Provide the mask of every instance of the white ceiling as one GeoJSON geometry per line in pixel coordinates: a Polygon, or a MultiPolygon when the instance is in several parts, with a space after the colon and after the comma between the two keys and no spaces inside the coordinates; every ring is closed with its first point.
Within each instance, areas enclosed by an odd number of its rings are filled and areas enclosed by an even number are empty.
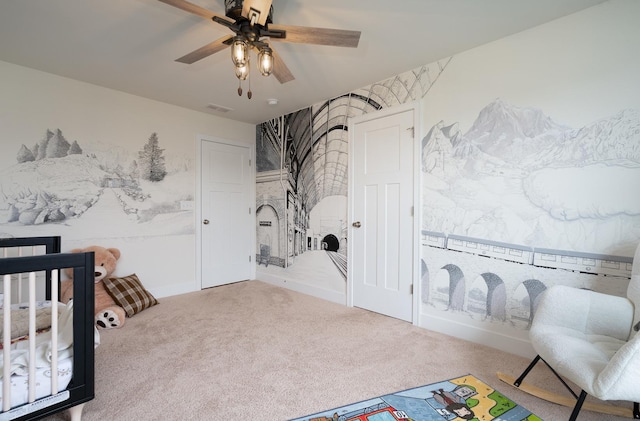
{"type": "MultiPolygon", "coordinates": [[[[387,78],[392,76],[601,3],[606,0],[325,0],[319,1],[273,0],[275,24],[358,30],[363,32],[357,49],[274,42],[276,48],[296,79],[281,86],[274,77],[261,77],[253,68],[251,84],[252,100],[237,95],[237,83],[227,49],[189,66],[173,60],[231,32],[227,28],[155,0],[0,0],[0,60],[152,99],[240,121],[256,124],[387,78]],[[206,107],[210,103],[234,109],[226,113],[216,112],[206,107]],[[271,97],[279,100],[276,106],[266,104],[271,97]]],[[[219,14],[224,14],[224,0],[191,0],[197,4],[219,14]]]]}

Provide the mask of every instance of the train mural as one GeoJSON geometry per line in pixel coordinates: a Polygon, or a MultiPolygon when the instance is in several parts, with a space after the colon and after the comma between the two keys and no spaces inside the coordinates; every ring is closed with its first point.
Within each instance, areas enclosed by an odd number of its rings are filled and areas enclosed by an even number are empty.
{"type": "Polygon", "coordinates": [[[422,231],[421,292],[422,313],[447,312],[449,316],[457,314],[479,322],[490,322],[524,330],[530,326],[540,295],[549,287],[556,284],[570,285],[610,294],[624,296],[631,275],[632,257],[616,256],[537,248],[427,231],[422,231]]]}

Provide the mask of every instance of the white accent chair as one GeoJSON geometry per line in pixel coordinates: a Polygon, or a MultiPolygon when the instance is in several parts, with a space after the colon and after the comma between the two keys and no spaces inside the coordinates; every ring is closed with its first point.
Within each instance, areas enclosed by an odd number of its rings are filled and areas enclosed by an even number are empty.
{"type": "Polygon", "coordinates": [[[627,297],[619,297],[566,286],[553,286],[543,293],[536,311],[529,334],[532,345],[538,355],[515,382],[514,386],[520,386],[524,378],[538,361],[543,360],[577,400],[569,421],[575,421],[587,395],[591,395],[602,400],[634,401],[633,419],[640,419],[640,336],[638,332],[640,326],[640,245],[636,250],[633,263],[631,279],[627,291],[627,297]],[[563,378],[572,382],[583,390],[578,397],[563,378]]]}

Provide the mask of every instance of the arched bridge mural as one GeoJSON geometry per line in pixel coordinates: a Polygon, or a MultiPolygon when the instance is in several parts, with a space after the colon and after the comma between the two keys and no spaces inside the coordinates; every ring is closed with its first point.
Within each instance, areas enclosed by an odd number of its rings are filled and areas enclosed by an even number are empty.
{"type": "MultiPolygon", "coordinates": [[[[529,329],[541,295],[546,289],[555,284],[571,285],[616,295],[624,295],[629,279],[625,274],[631,263],[624,257],[619,258],[619,277],[608,273],[585,273],[579,270],[575,271],[560,267],[554,267],[545,260],[544,266],[534,260],[537,250],[519,247],[521,252],[510,254],[518,257],[510,259],[491,256],[491,246],[496,246],[507,255],[508,244],[474,244],[467,250],[461,250],[466,244],[457,236],[456,242],[447,244],[449,239],[443,234],[436,246],[423,241],[422,247],[421,270],[421,313],[445,312],[465,315],[478,323],[499,323],[517,329],[529,329]]],[[[607,263],[606,267],[610,269],[613,256],[590,256],[590,263],[599,258],[607,263]]],[[[544,250],[544,258],[549,260],[548,250],[544,250]]],[[[595,264],[592,272],[600,272],[595,264]]],[[[559,256],[569,252],[556,251],[559,256]]]]}

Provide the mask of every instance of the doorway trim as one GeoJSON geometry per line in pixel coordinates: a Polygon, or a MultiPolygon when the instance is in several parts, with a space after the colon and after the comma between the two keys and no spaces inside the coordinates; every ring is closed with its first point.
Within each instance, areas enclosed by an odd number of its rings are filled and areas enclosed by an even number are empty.
{"type": "Polygon", "coordinates": [[[414,166],[413,175],[414,179],[413,188],[413,216],[412,257],[412,275],[413,295],[412,324],[418,326],[419,322],[421,289],[420,280],[420,230],[422,219],[420,191],[422,191],[421,162],[420,146],[423,138],[422,129],[422,114],[420,101],[414,101],[354,117],[349,117],[348,124],[349,145],[348,152],[348,215],[347,219],[348,233],[347,260],[348,264],[346,296],[346,302],[349,307],[354,307],[353,274],[353,243],[351,239],[353,230],[352,223],[356,220],[354,214],[354,187],[353,183],[354,175],[354,125],[408,111],[413,111],[414,130],[413,143],[413,161],[414,166]]]}
{"type": "MultiPolygon", "coordinates": [[[[195,197],[194,224],[196,241],[195,248],[195,290],[202,290],[202,204],[203,200],[202,195],[202,176],[203,172],[202,163],[202,151],[204,142],[212,142],[226,145],[248,147],[250,151],[251,160],[250,169],[250,185],[249,200],[253,224],[250,235],[251,249],[255,251],[256,245],[256,231],[255,227],[256,197],[256,147],[255,140],[249,141],[231,140],[213,136],[198,134],[196,137],[196,184],[195,197]]],[[[250,279],[256,279],[256,272],[255,255],[251,257],[250,279]]]]}

